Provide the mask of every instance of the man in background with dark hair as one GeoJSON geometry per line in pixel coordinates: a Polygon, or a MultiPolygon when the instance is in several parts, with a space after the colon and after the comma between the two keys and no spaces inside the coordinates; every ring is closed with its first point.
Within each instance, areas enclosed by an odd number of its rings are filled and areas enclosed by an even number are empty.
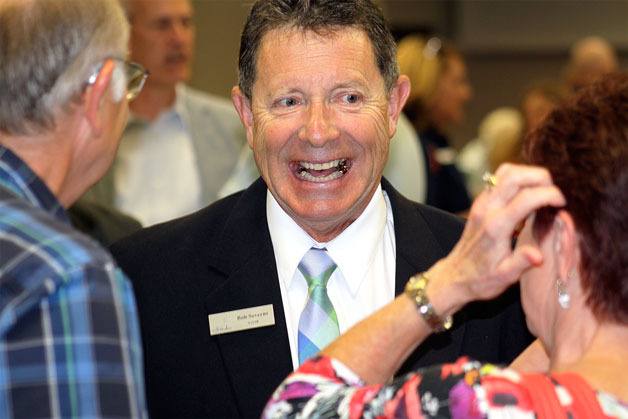
{"type": "MultiPolygon", "coordinates": [[[[111,250],[134,282],[145,350],[147,394],[150,413],[156,417],[258,417],[267,399],[284,376],[351,326],[401,294],[409,278],[427,269],[451,250],[462,230],[462,223],[455,216],[411,202],[402,196],[381,176],[400,114],[409,92],[408,78],[399,75],[395,59],[395,43],[378,8],[369,0],[261,0],[254,4],[242,34],[239,64],[239,84],[231,93],[262,178],[240,193],[226,198],[190,216],[144,230],[116,244],[111,250]]],[[[516,288],[499,300],[466,307],[450,323],[428,309],[425,319],[434,329],[450,329],[432,336],[412,354],[405,368],[456,360],[462,353],[487,361],[504,363],[512,360],[529,342],[516,288]]],[[[420,308],[430,308],[430,298],[447,298],[429,287],[420,308]]]]}
{"type": "Polygon", "coordinates": [[[94,242],[72,228],[65,209],[103,175],[113,159],[128,113],[127,101],[140,92],[146,73],[140,66],[125,61],[129,30],[124,14],[116,0],[0,0],[0,184],[0,416],[4,418],[67,417],[85,418],[146,416],[141,347],[134,296],[129,282],[108,253],[94,242]]]}

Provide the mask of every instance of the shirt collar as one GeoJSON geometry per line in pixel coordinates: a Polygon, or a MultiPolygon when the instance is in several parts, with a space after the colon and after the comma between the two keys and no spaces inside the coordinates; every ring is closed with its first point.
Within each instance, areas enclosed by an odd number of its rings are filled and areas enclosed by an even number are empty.
{"type": "Polygon", "coordinates": [[[271,193],[267,190],[267,218],[272,241],[274,246],[279,277],[285,279],[286,288],[290,287],[292,279],[302,257],[311,247],[326,248],[330,256],[336,264],[352,294],[356,295],[370,267],[375,252],[381,240],[387,221],[388,214],[387,203],[380,185],[375,192],[368,205],[359,217],[335,238],[326,243],[319,243],[306,233],[279,205],[271,193]]]}
{"type": "Polygon", "coordinates": [[[58,219],[69,224],[69,220],[64,208],[47,186],[19,157],[10,150],[0,145],[0,187],[7,189],[18,197],[26,200],[34,206],[39,208],[51,214],[58,219]]]}
{"type": "MultiPolygon", "coordinates": [[[[176,93],[174,105],[167,109],[164,109],[158,116],[156,120],[163,118],[178,118],[187,130],[190,125],[190,119],[188,110],[185,99],[187,92],[187,88],[184,83],[178,83],[175,88],[176,93]]],[[[147,125],[149,122],[130,111],[127,126],[128,127],[135,125],[147,125]]]]}

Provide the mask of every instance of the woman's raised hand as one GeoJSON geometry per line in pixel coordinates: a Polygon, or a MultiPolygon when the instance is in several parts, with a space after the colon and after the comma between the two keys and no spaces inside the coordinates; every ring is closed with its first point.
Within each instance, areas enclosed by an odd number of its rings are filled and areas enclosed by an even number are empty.
{"type": "Polygon", "coordinates": [[[564,197],[558,188],[553,185],[549,172],[542,168],[522,165],[504,164],[499,167],[495,174],[485,176],[486,189],[476,198],[471,208],[467,224],[459,241],[450,254],[431,268],[426,274],[430,279],[430,298],[436,310],[441,316],[453,313],[470,301],[494,298],[519,278],[522,273],[532,265],[542,264],[542,255],[539,249],[531,245],[517,246],[512,249],[512,239],[515,232],[535,210],[547,206],[561,207],[565,205],[564,197]]]}

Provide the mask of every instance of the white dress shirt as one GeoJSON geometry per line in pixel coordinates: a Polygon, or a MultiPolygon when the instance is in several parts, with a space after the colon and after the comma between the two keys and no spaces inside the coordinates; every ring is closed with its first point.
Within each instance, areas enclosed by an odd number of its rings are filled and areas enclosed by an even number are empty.
{"type": "Polygon", "coordinates": [[[307,302],[307,282],[297,268],[303,256],[311,247],[326,248],[329,256],[333,259],[337,266],[327,285],[328,294],[338,317],[340,334],[344,332],[359,321],[394,299],[395,287],[396,254],[393,216],[389,199],[379,186],[363,213],[339,235],[327,243],[319,243],[309,236],[279,205],[270,192],[267,192],[267,219],[275,256],[293,364],[294,369],[298,368],[298,325],[300,316],[307,302]]]}
{"type": "Polygon", "coordinates": [[[171,109],[163,112],[152,122],[147,122],[135,117],[131,117],[118,151],[116,170],[114,174],[115,206],[121,210],[135,217],[145,226],[172,219],[192,212],[204,206],[201,197],[201,185],[194,147],[186,122],[185,108],[178,100],[171,109]]]}

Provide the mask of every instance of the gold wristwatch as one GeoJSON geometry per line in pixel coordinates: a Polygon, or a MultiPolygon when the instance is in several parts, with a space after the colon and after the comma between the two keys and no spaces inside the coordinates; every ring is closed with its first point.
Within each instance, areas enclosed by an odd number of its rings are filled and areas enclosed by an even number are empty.
{"type": "Polygon", "coordinates": [[[441,319],[436,313],[426,294],[426,289],[430,279],[423,273],[419,273],[419,274],[412,276],[408,281],[405,287],[405,293],[410,299],[416,303],[418,313],[434,332],[440,332],[448,330],[452,327],[453,321],[451,314],[444,319],[441,319]]]}

